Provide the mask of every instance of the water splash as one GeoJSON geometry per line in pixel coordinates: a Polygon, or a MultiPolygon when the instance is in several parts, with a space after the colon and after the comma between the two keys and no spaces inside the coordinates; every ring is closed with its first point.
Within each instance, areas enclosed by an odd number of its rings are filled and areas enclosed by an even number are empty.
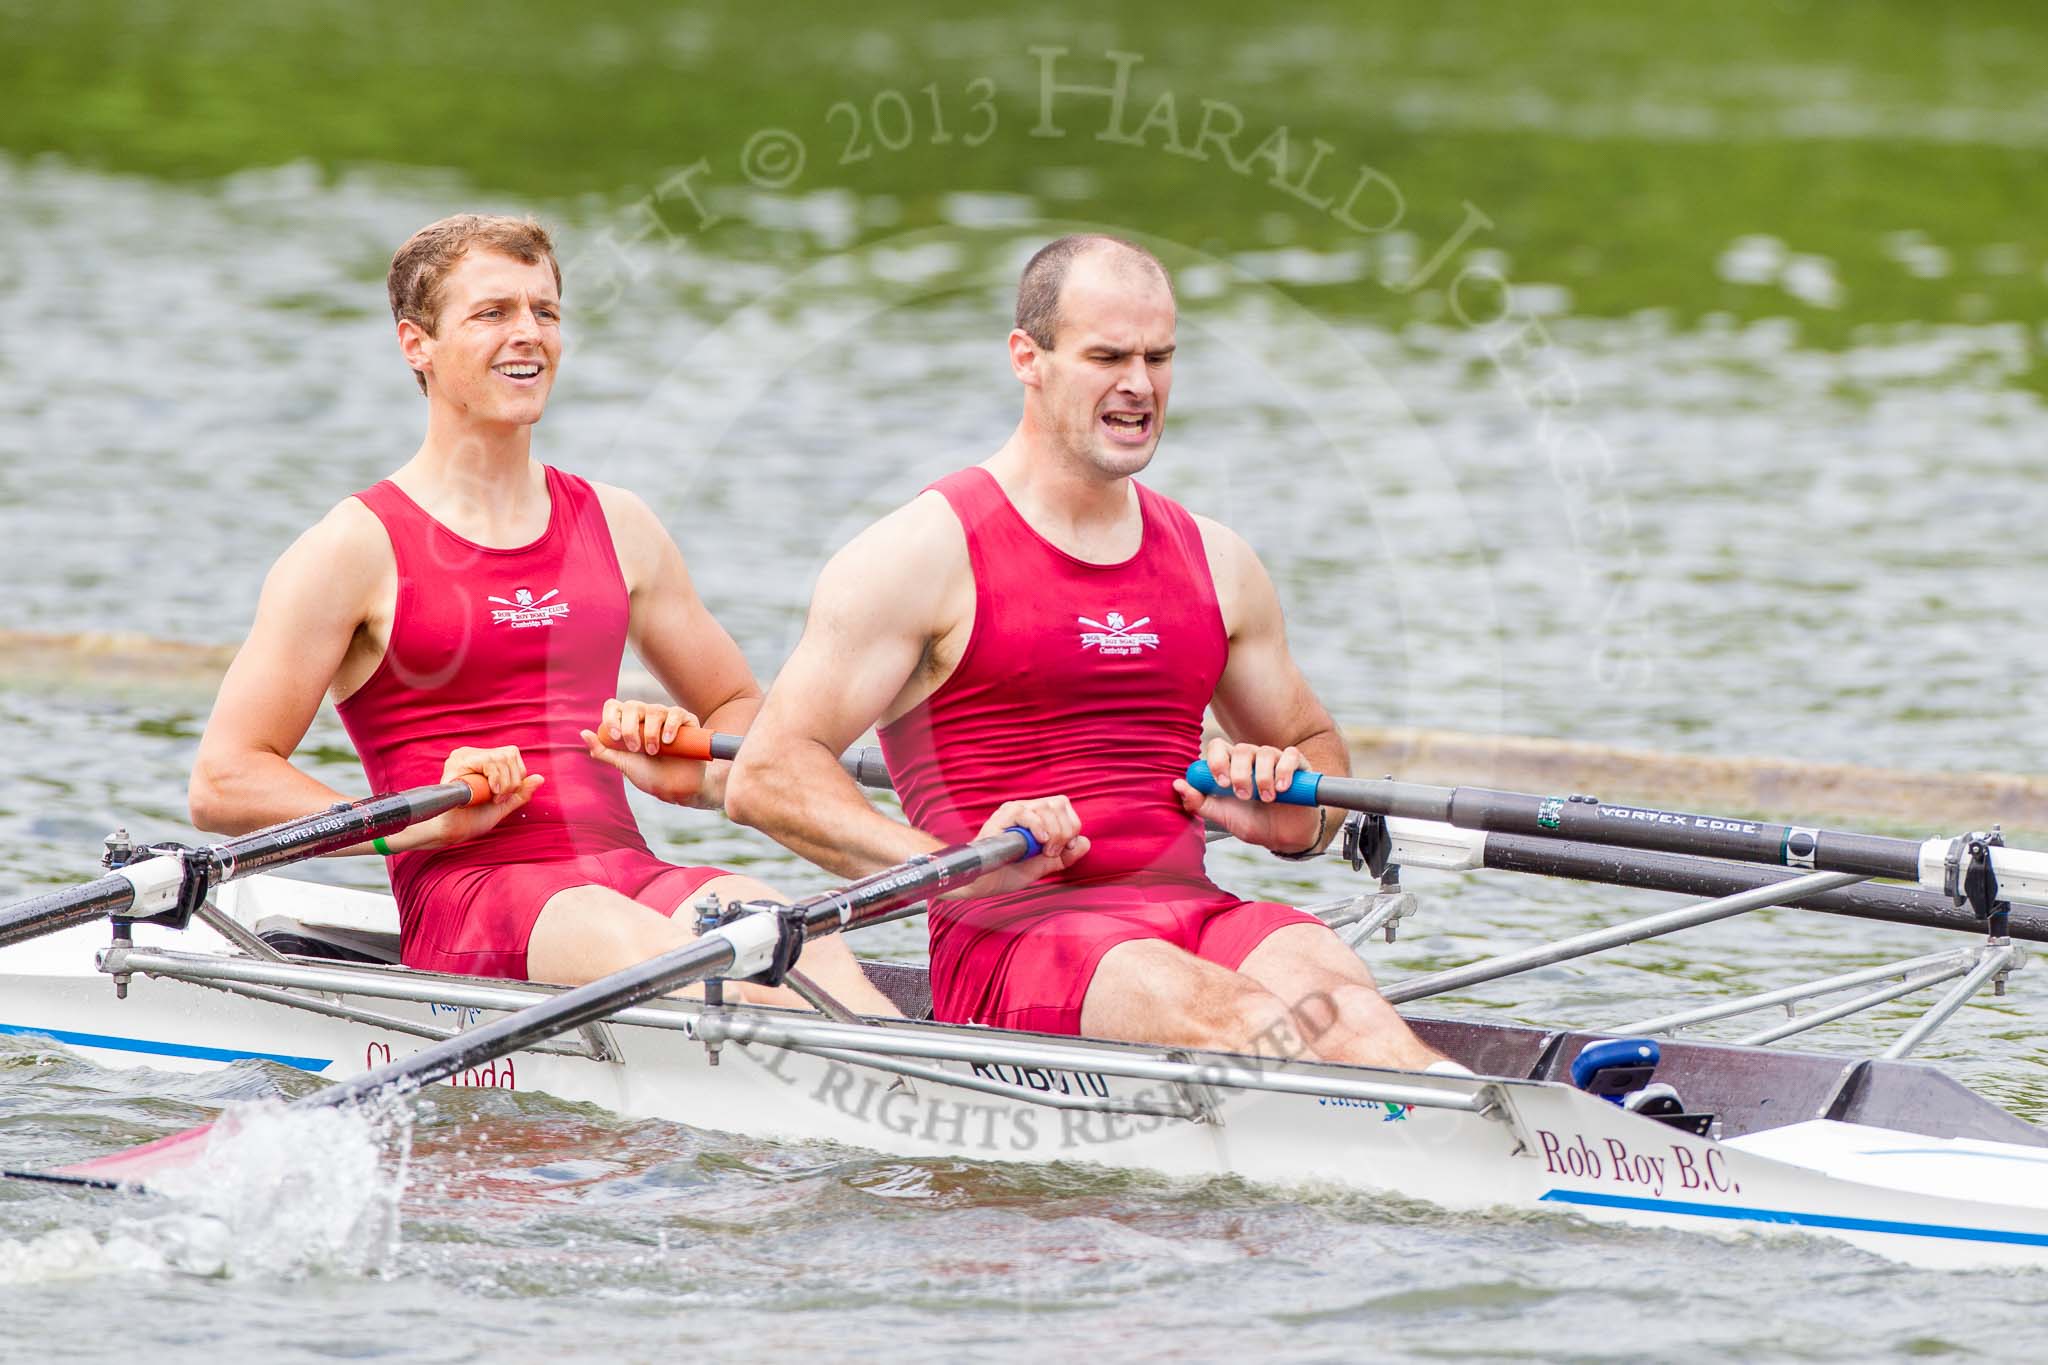
{"type": "Polygon", "coordinates": [[[312,1273],[360,1275],[379,1273],[391,1264],[399,1243],[399,1205],[408,1171],[412,1126],[409,1108],[399,1103],[379,1109],[292,1109],[276,1102],[233,1109],[215,1128],[199,1161],[152,1178],[151,1188],[177,1205],[171,1210],[131,1224],[123,1231],[162,1251],[171,1268],[202,1275],[297,1278],[312,1273]]]}
{"type": "Polygon", "coordinates": [[[161,1273],[172,1268],[162,1253],[148,1242],[124,1233],[111,1233],[103,1237],[83,1228],[61,1228],[23,1241],[0,1241],[0,1286],[20,1286],[72,1280],[94,1279],[112,1275],[161,1273]]]}
{"type": "Polygon", "coordinates": [[[409,1166],[412,1125],[409,1108],[399,1103],[380,1111],[288,1108],[278,1100],[233,1109],[213,1128],[197,1161],[151,1175],[143,1213],[119,1216],[102,1232],[72,1225],[19,1241],[0,1241],[0,1285],[32,1284],[120,1275],[171,1273],[237,1279],[300,1279],[312,1274],[373,1276],[393,1265],[399,1245],[399,1206],[409,1166]]]}

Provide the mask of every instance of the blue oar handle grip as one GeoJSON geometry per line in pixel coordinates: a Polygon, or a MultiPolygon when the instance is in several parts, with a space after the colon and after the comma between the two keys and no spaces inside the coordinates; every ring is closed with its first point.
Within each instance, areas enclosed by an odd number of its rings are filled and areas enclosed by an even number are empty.
{"type": "Polygon", "coordinates": [[[1026,850],[1023,858],[1027,859],[1038,856],[1042,851],[1042,845],[1035,835],[1027,828],[1013,825],[1007,828],[1005,832],[1018,834],[1024,839],[1026,850]]]}
{"type": "MultiPolygon", "coordinates": [[[[1290,785],[1275,794],[1276,803],[1307,806],[1318,805],[1318,795],[1322,774],[1300,770],[1294,776],[1290,785]]],[[[1186,779],[1189,784],[1204,795],[1233,796],[1231,788],[1216,781],[1207,762],[1198,760],[1187,768],[1186,779]]]]}

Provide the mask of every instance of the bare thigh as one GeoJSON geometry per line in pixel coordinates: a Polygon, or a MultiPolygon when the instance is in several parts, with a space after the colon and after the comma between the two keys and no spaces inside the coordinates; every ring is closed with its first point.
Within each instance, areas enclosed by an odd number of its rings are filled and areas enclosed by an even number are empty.
{"type": "Polygon", "coordinates": [[[695,936],[688,920],[666,916],[604,886],[587,885],[562,890],[546,900],[527,942],[527,971],[531,979],[562,985],[582,985],[690,942],[695,936]]]}
{"type": "MultiPolygon", "coordinates": [[[[710,892],[722,900],[788,900],[767,885],[749,877],[728,874],[703,884],[673,915],[665,915],[608,888],[590,885],[566,889],[547,900],[526,945],[530,978],[560,985],[582,985],[695,940],[695,901],[710,892]]],[[[807,945],[801,962],[806,973],[857,1013],[895,1015],[899,1011],[869,983],[843,942],[835,936],[807,945]]],[[[790,989],[739,981],[729,988],[742,1002],[808,1009],[810,1005],[790,989]]],[[[675,994],[701,999],[701,987],[690,986],[675,994]]]]}
{"type": "Polygon", "coordinates": [[[1300,1055],[1291,1014],[1277,997],[1246,976],[1204,960],[1159,939],[1123,941],[1107,950],[1099,961],[1081,1007],[1081,1028],[1086,1035],[1129,1041],[1280,1056],[1300,1055]]]}
{"type": "Polygon", "coordinates": [[[1369,969],[1335,933],[1321,926],[1302,923],[1285,926],[1269,935],[1244,960],[1239,970],[1287,1004],[1310,1054],[1331,1061],[1419,1070],[1442,1056],[1422,1043],[1378,992],[1369,969]]]}

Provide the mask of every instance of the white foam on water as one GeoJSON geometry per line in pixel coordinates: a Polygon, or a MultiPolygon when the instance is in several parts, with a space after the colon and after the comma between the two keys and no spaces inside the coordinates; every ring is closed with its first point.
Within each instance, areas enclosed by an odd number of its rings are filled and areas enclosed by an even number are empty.
{"type": "Polygon", "coordinates": [[[157,1248],[133,1236],[117,1232],[101,1236],[83,1228],[60,1228],[23,1241],[0,1241],[0,1286],[21,1286],[71,1280],[94,1279],[110,1275],[163,1273],[172,1267],[157,1248]]]}
{"type": "Polygon", "coordinates": [[[210,1134],[203,1156],[189,1165],[148,1178],[149,1188],[175,1205],[169,1210],[126,1222],[116,1232],[156,1250],[169,1268],[193,1274],[233,1277],[299,1278],[312,1273],[358,1275],[379,1273],[393,1261],[399,1240],[398,1204],[405,1185],[411,1130],[409,1112],[402,1104],[384,1112],[332,1108],[296,1109],[270,1103],[231,1110],[210,1134]]]}

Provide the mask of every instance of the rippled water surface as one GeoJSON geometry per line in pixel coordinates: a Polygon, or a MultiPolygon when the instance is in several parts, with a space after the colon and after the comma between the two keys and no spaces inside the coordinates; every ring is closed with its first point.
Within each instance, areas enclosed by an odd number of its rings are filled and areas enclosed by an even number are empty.
{"type": "MultiPolygon", "coordinates": [[[[1159,230],[1182,289],[1181,358],[1156,485],[1242,528],[1275,572],[1303,664],[1342,719],[1913,768],[2036,771],[2048,766],[2039,364],[2043,221],[1984,223],[1988,243],[1946,239],[1950,209],[1887,201],[1829,254],[1770,225],[1708,221],[1667,308],[1612,258],[1573,276],[1566,247],[1515,269],[1516,329],[1463,325],[1442,295],[1350,309],[1337,296],[1413,268],[1422,240],[1337,248],[1278,220],[1225,245],[1190,207],[1159,230]]],[[[390,348],[380,275],[393,242],[459,203],[539,209],[562,229],[573,347],[537,447],[549,461],[642,491],[683,545],[700,588],[765,677],[789,651],[822,556],[931,478],[991,451],[1016,417],[1001,347],[1008,284],[1023,254],[1072,216],[1106,212],[1066,147],[1012,187],[897,194],[805,182],[786,194],[726,193],[724,237],[621,245],[622,196],[515,200],[489,176],[297,163],[173,180],[68,156],[0,152],[0,630],[132,633],[123,666],[0,659],[0,895],[86,875],[107,830],[180,834],[185,773],[210,703],[211,671],[161,642],[232,645],[250,616],[264,568],[302,527],[412,451],[423,412],[390,348]]],[[[1404,1200],[1059,1167],[898,1160],[855,1149],[778,1144],[519,1095],[441,1091],[380,1123],[299,1127],[257,1104],[232,1164],[175,1200],[138,1201],[0,1184],[0,1358],[672,1359],[678,1351],[933,1360],[965,1355],[1809,1359],[2028,1354],[2048,1298],[2048,1277],[1912,1272],[1831,1244],[1615,1231],[1556,1217],[1452,1217],[1404,1200]]],[[[1740,90],[1673,77],[1652,99],[1551,89],[1535,68],[1480,99],[1432,66],[1450,49],[1388,50],[1357,37],[1346,60],[1402,67],[1387,116],[1409,132],[1673,148],[1836,137],[1848,165],[1910,125],[1947,139],[1971,174],[2037,164],[2048,126],[2037,104],[1771,67],[1740,90]]],[[[1771,911],[1435,1003],[1444,1010],[1589,1027],[1934,949],[1925,933],[1771,911]]],[[[204,1076],[102,1070],[32,1038],[0,1036],[0,1159],[32,1167],[118,1149],[315,1083],[254,1062],[204,1076]]],[[[1593,927],[1657,898],[1497,877],[1411,874],[1423,915],[1369,959],[1391,979],[1593,927]]],[[[2048,1117],[2042,989],[2022,971],[2009,996],[1968,1006],[1922,1054],[2028,1119],[2048,1117]]],[[[642,807],[654,845],[809,890],[819,874],[714,816],[642,807]]],[[[1356,889],[1351,873],[1216,848],[1216,875],[1249,893],[1301,901],[1356,889]]],[[[1311,38],[1289,29],[1234,51],[1230,72],[1335,100],[1311,38]]],[[[299,758],[344,791],[361,786],[344,735],[324,712],[299,758]]],[[[1873,1052],[1911,1017],[1897,1005],[1817,1033],[1814,1046],[1873,1052]]],[[[856,945],[878,957],[920,957],[920,926],[899,923],[856,945]]],[[[364,860],[306,868],[312,878],[375,887],[379,870],[364,860]]],[[[925,38],[971,50],[980,37],[939,24],[925,38]]]]}

